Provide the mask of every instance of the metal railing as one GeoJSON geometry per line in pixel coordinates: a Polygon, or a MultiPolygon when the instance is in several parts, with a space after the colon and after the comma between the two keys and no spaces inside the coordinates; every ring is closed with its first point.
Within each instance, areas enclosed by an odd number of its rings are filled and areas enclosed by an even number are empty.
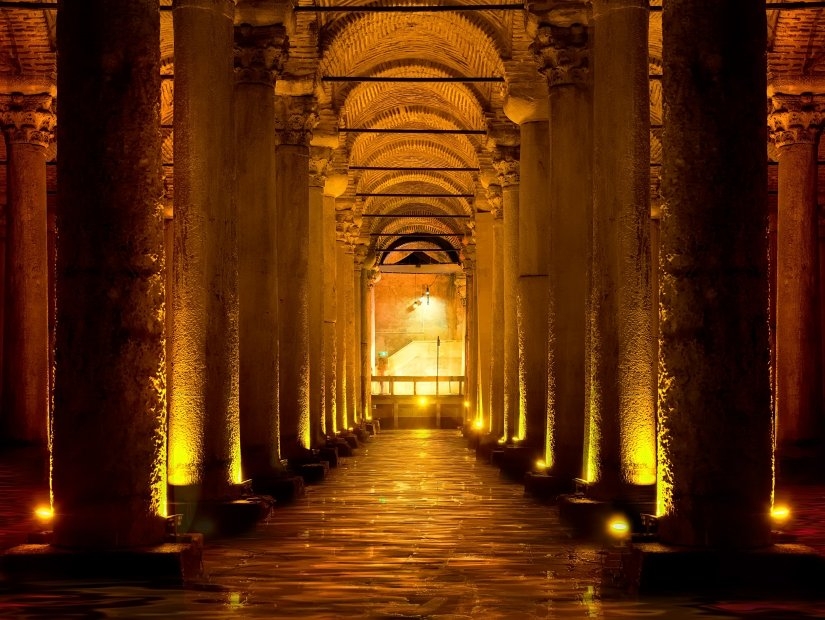
{"type": "Polygon", "coordinates": [[[431,396],[462,396],[464,392],[464,384],[465,378],[462,374],[457,376],[372,376],[372,396],[418,396],[422,395],[431,396]],[[436,392],[436,383],[439,388],[436,392]]]}

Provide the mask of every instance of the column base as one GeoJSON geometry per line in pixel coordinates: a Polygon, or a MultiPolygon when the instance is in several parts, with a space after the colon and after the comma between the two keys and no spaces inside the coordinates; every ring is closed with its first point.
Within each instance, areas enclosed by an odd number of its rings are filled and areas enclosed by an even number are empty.
{"type": "Polygon", "coordinates": [[[573,479],[569,477],[540,472],[527,472],[524,477],[525,494],[527,494],[542,501],[555,503],[559,496],[570,494],[575,490],[573,479]]]}
{"type": "Polygon", "coordinates": [[[176,541],[152,546],[120,550],[105,550],[97,551],[68,549],[45,544],[28,544],[10,548],[0,558],[0,571],[9,582],[16,583],[62,580],[106,580],[129,581],[165,585],[180,585],[200,578],[203,573],[202,557],[203,537],[197,533],[178,537],[176,541]]]}
{"type": "Polygon", "coordinates": [[[693,593],[710,594],[718,592],[728,596],[732,594],[750,594],[765,598],[776,594],[786,598],[790,593],[803,594],[819,594],[825,579],[825,559],[808,546],[792,544],[777,544],[762,549],[737,551],[666,546],[658,543],[632,544],[622,551],[620,573],[613,579],[632,592],[640,594],[665,593],[693,593]]]}
{"type": "Polygon", "coordinates": [[[228,496],[221,499],[203,499],[199,497],[199,489],[198,485],[170,487],[169,513],[175,516],[176,532],[199,533],[207,537],[231,536],[245,532],[251,529],[261,520],[265,519],[269,514],[275,501],[272,497],[263,495],[253,495],[251,480],[238,485],[232,485],[228,496]]]}
{"type": "Polygon", "coordinates": [[[253,477],[252,485],[256,493],[273,497],[277,505],[288,504],[305,495],[305,487],[303,478],[299,476],[291,475],[285,472],[274,472],[268,475],[264,474],[253,477]]]}
{"type": "Polygon", "coordinates": [[[638,497],[608,501],[586,497],[580,494],[558,496],[559,515],[561,520],[572,529],[572,533],[575,537],[604,542],[613,539],[613,535],[608,529],[608,523],[614,516],[623,516],[628,522],[631,530],[628,535],[635,533],[642,536],[648,529],[647,519],[644,515],[655,514],[655,497],[645,497],[646,493],[639,492],[638,497]]]}
{"type": "Polygon", "coordinates": [[[527,472],[531,471],[540,452],[540,450],[531,446],[524,446],[514,445],[505,447],[502,454],[498,457],[499,459],[498,465],[502,474],[508,478],[515,481],[522,482],[527,472]]]}

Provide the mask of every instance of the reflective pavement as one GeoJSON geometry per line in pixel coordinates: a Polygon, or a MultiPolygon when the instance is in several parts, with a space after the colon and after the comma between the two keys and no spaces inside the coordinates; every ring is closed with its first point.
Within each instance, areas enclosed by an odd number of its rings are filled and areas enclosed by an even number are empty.
{"type": "MultiPolygon", "coordinates": [[[[604,547],[571,540],[555,509],[523,496],[523,487],[500,478],[497,470],[478,460],[457,431],[384,431],[338,467],[324,484],[308,488],[307,498],[275,510],[270,519],[245,536],[207,542],[204,559],[207,578],[184,589],[161,589],[123,584],[63,583],[0,593],[0,618],[431,618],[435,619],[630,618],[755,618],[775,620],[825,617],[825,601],[768,601],[634,598],[613,587],[601,570],[608,555],[604,547]]],[[[825,551],[823,487],[810,490],[803,528],[812,542],[825,551]]],[[[8,482],[7,459],[0,461],[0,486],[8,482]]],[[[15,526],[21,533],[26,526],[22,511],[15,526]]],[[[0,526],[11,527],[2,517],[9,509],[0,507],[0,526]]],[[[6,500],[11,490],[0,488],[0,501],[6,500]]]]}

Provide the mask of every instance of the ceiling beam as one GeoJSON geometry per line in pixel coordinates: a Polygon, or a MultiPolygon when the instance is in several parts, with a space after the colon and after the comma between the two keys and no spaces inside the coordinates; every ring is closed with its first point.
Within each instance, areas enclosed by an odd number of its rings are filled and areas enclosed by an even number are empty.
{"type": "Polygon", "coordinates": [[[360,6],[355,5],[343,6],[295,6],[293,11],[300,12],[417,12],[475,11],[496,10],[523,10],[526,6],[522,3],[504,3],[499,4],[453,5],[419,5],[399,6],[395,5],[387,6],[378,5],[360,6]]]}
{"type": "Polygon", "coordinates": [[[338,131],[344,133],[375,133],[398,134],[445,134],[468,135],[486,135],[487,130],[459,129],[431,129],[409,128],[339,128],[338,131]]]}
{"type": "Polygon", "coordinates": [[[424,166],[416,167],[410,166],[406,167],[376,166],[349,166],[349,170],[374,171],[429,171],[452,172],[477,172],[481,169],[477,167],[428,167],[424,166]]]}
{"type": "Polygon", "coordinates": [[[378,76],[322,76],[322,82],[365,82],[388,83],[475,83],[479,82],[484,83],[502,83],[506,80],[502,77],[489,76],[485,77],[478,76],[474,77],[457,76],[453,77],[416,77],[390,76],[386,77],[378,76]]]}
{"type": "Polygon", "coordinates": [[[355,193],[355,197],[401,197],[424,198],[474,198],[475,194],[457,194],[435,193],[362,193],[355,193]]]}
{"type": "Polygon", "coordinates": [[[402,219],[423,219],[438,218],[461,219],[470,219],[471,215],[463,215],[447,214],[439,215],[431,214],[433,215],[411,214],[361,214],[361,218],[402,219]]]}

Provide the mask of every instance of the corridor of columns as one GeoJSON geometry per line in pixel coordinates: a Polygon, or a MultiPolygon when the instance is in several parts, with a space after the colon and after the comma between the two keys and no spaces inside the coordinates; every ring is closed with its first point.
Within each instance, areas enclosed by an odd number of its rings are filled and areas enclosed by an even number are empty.
{"type": "MultiPolygon", "coordinates": [[[[164,548],[187,572],[207,536],[205,555],[226,563],[247,539],[224,539],[263,520],[286,531],[312,521],[318,497],[363,501],[362,490],[429,475],[418,459],[438,447],[440,464],[468,463],[451,473],[437,469],[432,478],[474,484],[492,467],[550,505],[541,507],[494,481],[496,535],[508,546],[538,519],[561,541],[556,514],[579,534],[601,537],[614,510],[636,534],[654,536],[660,545],[636,546],[646,570],[687,584],[696,558],[733,557],[732,566],[748,567],[753,550],[767,553],[766,576],[788,576],[784,561],[824,570],[818,548],[790,547],[780,519],[789,504],[793,514],[819,490],[800,491],[800,483],[820,483],[825,451],[823,408],[823,244],[820,177],[825,9],[818,3],[740,1],[552,0],[539,5],[252,0],[0,1],[6,38],[0,38],[0,118],[5,136],[0,441],[33,452],[45,532],[2,557],[9,578],[48,569],[52,553],[87,563],[98,553],[164,548]]],[[[483,615],[487,600],[465,592],[449,613],[483,615]]],[[[444,594],[404,601],[434,616],[444,594]]],[[[307,558],[323,549],[323,536],[306,529],[307,558]]],[[[453,504],[444,499],[428,518],[449,520],[453,504]]],[[[498,579],[496,601],[505,599],[511,566],[498,579]]]]}

